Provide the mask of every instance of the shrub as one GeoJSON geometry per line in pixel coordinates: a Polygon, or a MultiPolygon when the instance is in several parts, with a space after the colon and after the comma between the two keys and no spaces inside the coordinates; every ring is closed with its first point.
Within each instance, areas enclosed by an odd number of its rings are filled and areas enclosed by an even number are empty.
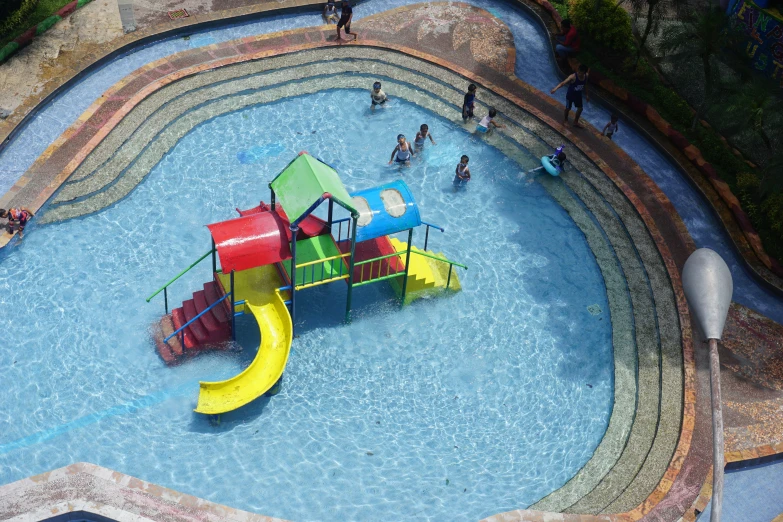
{"type": "Polygon", "coordinates": [[[22,23],[24,23],[28,16],[36,7],[38,0],[22,0],[19,4],[18,8],[0,22],[0,35],[5,35],[17,30],[22,23]]]}
{"type": "Polygon", "coordinates": [[[673,91],[657,82],[653,87],[653,105],[661,109],[670,123],[684,127],[689,126],[693,118],[691,108],[685,100],[673,91]]]}
{"type": "Polygon", "coordinates": [[[741,203],[741,205],[752,222],[756,222],[759,218],[758,208],[757,204],[758,190],[760,186],[760,181],[757,176],[749,172],[740,172],[737,176],[737,195],[741,203]]]}
{"type": "Polygon", "coordinates": [[[569,0],[568,10],[570,18],[582,38],[589,40],[605,48],[617,51],[630,51],[633,40],[630,15],[616,4],[614,0],[569,0]],[[598,10],[595,9],[596,1],[600,1],[600,6],[598,10]]]}

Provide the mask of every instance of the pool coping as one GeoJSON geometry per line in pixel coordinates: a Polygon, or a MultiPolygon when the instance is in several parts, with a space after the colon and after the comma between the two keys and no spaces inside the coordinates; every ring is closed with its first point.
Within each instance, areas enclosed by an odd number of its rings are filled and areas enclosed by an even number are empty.
{"type": "MultiPolygon", "coordinates": [[[[55,87],[50,87],[26,99],[7,120],[0,121],[0,153],[26,122],[35,117],[40,107],[56,98],[60,92],[89,72],[110,60],[143,45],[184,34],[196,26],[200,29],[223,25],[227,22],[238,23],[268,16],[295,12],[319,10],[324,2],[313,0],[275,0],[267,3],[195,15],[140,29],[134,32],[125,34],[105,45],[105,52],[88,54],[82,57],[71,76],[63,78],[60,84],[55,87]],[[24,113],[21,118],[14,117],[19,112],[24,113]]],[[[655,138],[651,141],[679,166],[689,180],[696,185],[718,217],[724,229],[732,240],[732,244],[752,274],[776,293],[782,293],[783,289],[775,282],[769,280],[756,267],[756,261],[766,267],[754,243],[748,241],[741,223],[735,221],[740,230],[740,235],[727,227],[723,213],[715,205],[682,162],[663,147],[659,140],[655,138]],[[747,244],[751,248],[742,249],[740,244],[747,244]],[[754,261],[748,252],[753,252],[754,261]]],[[[533,5],[543,9],[550,15],[554,24],[559,27],[560,15],[547,0],[504,0],[509,3],[523,8],[537,19],[547,33],[551,42],[551,32],[542,17],[534,10],[533,5]]],[[[6,207],[12,198],[16,183],[7,193],[0,196],[0,207],[6,207]]],[[[12,239],[4,230],[0,237],[0,250],[12,239]]],[[[716,190],[722,201],[732,209],[732,215],[736,216],[733,205],[726,201],[722,192],[716,190]]],[[[641,128],[637,122],[631,120],[637,129],[649,133],[641,128]]],[[[746,215],[737,201],[739,212],[746,215]]],[[[17,182],[27,183],[20,178],[17,182]]],[[[513,60],[511,71],[513,75],[513,60]]]]}
{"type": "MultiPolygon", "coordinates": [[[[664,259],[664,263],[673,282],[678,280],[679,274],[671,256],[667,255],[668,249],[654,222],[647,212],[641,201],[601,158],[569,131],[564,131],[568,138],[578,144],[587,157],[603,170],[628,197],[645,222],[664,259]]],[[[193,72],[217,67],[223,64],[261,58],[275,54],[288,53],[309,48],[332,46],[336,44],[327,41],[302,45],[269,51],[264,51],[218,60],[192,67],[193,72]]],[[[357,45],[383,48],[404,53],[439,65],[467,78],[479,78],[479,76],[431,55],[401,46],[363,40],[357,45]]],[[[552,128],[557,130],[557,124],[552,118],[529,106],[522,100],[494,83],[482,78],[479,82],[529,112],[552,128]]],[[[168,63],[167,57],[147,65],[132,73],[118,83],[101,98],[105,101],[110,98],[112,93],[118,91],[133,80],[134,75],[140,76],[163,64],[168,63]]],[[[675,287],[675,290],[684,338],[688,326],[687,308],[683,308],[684,300],[681,290],[675,287]]],[[[694,378],[692,369],[687,369],[693,358],[688,356],[687,341],[684,339],[684,348],[686,370],[685,395],[687,405],[692,395],[688,393],[688,387],[694,378]]],[[[518,79],[514,79],[516,85],[524,87],[530,93],[540,95],[547,104],[554,107],[560,103],[544,96],[536,90],[526,85],[518,79]]],[[[685,433],[681,433],[677,451],[686,455],[690,444],[690,437],[685,433]]],[[[184,76],[185,72],[181,70],[154,81],[161,86],[184,76]]],[[[638,519],[655,504],[647,502],[637,512],[630,515],[630,519],[638,519]]],[[[239,45],[248,43],[257,39],[270,38],[279,33],[257,37],[250,37],[230,42],[239,45]]],[[[155,89],[148,85],[133,98],[137,103],[155,89]]],[[[671,488],[671,479],[666,479],[670,481],[659,486],[657,493],[660,498],[671,488]]],[[[90,142],[95,146],[109,129],[104,126],[90,142]]],[[[100,98],[85,114],[89,116],[96,112],[102,101],[100,98]]],[[[676,477],[679,470],[671,465],[667,475],[671,478],[676,477]]],[[[315,28],[303,28],[283,33],[290,34],[311,31],[315,28]]],[[[126,103],[119,112],[123,116],[131,110],[126,103]]],[[[83,149],[73,161],[77,163],[78,156],[87,156],[83,149]]],[[[683,422],[684,428],[692,423],[683,422]]],[[[60,181],[65,179],[61,172],[60,181]]],[[[689,410],[686,406],[686,418],[689,410]]],[[[191,51],[183,51],[182,55],[191,51]]],[[[686,230],[684,238],[688,238],[686,230]]],[[[510,66],[513,70],[513,61],[510,66]]],[[[695,402],[695,393],[692,398],[695,402]]]]}
{"type": "Polygon", "coordinates": [[[107,468],[84,462],[79,462],[5,485],[0,488],[0,518],[9,522],[33,522],[53,518],[57,520],[70,520],[69,514],[78,517],[80,513],[88,513],[120,522],[138,522],[151,520],[171,522],[208,522],[224,520],[240,522],[284,522],[283,519],[265,516],[233,508],[160,486],[107,468]],[[60,494],[55,497],[45,495],[51,488],[56,488],[60,494]]]}

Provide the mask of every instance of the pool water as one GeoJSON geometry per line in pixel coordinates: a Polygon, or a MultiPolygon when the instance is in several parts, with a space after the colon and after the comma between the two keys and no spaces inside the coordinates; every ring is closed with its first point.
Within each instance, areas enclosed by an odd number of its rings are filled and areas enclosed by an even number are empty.
{"type": "MultiPolygon", "coordinates": [[[[611,329],[603,280],[581,232],[538,183],[518,182],[519,166],[457,125],[400,99],[372,115],[368,107],[347,118],[341,108],[368,106],[366,92],[340,89],[249,108],[205,122],[180,141],[125,200],[95,215],[31,229],[24,241],[5,255],[0,273],[0,299],[3,340],[0,352],[4,391],[0,398],[0,484],[78,461],[88,461],[237,508],[295,520],[471,520],[531,504],[563,484],[587,462],[606,429],[613,399],[611,329]],[[170,369],[159,359],[148,331],[164,311],[161,296],[148,305],[143,298],[210,248],[205,224],[234,217],[234,207],[248,208],[269,197],[267,183],[302,149],[334,165],[350,192],[403,177],[412,189],[425,220],[445,227],[446,234],[431,233],[430,248],[470,267],[460,274],[463,291],[452,296],[418,301],[401,310],[385,282],[355,290],[352,325],[342,324],[346,288],[341,282],[298,293],[297,330],[280,395],[260,399],[214,423],[194,412],[199,382],[236,375],[254,356],[259,334],[252,318],[243,316],[238,324],[240,350],[202,356],[170,369]],[[386,166],[398,132],[413,137],[418,125],[427,122],[437,142],[407,169],[386,166]],[[451,183],[460,155],[469,154],[473,180],[465,191],[454,192],[451,183]],[[586,308],[596,303],[603,312],[593,316],[586,308]]],[[[178,304],[210,277],[207,261],[173,285],[169,302],[178,304]]],[[[423,229],[414,238],[422,245],[423,229]]]]}

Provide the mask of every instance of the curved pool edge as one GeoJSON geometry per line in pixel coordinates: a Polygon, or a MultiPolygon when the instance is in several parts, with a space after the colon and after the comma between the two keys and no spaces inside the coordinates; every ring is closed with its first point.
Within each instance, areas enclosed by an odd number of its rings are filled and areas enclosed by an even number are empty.
{"type": "MultiPolygon", "coordinates": [[[[454,71],[459,74],[467,78],[480,78],[478,75],[455,66],[442,60],[434,59],[435,62],[454,71]]],[[[602,166],[604,171],[610,168],[605,162],[586,145],[583,142],[580,147],[597,165],[602,166]]],[[[625,187],[623,189],[629,199],[643,216],[646,209],[642,203],[629,188],[625,187]]],[[[678,300],[679,309],[681,316],[681,323],[684,329],[687,329],[687,308],[682,308],[683,301],[681,291],[676,292],[678,300]],[[682,320],[682,314],[685,314],[685,321],[682,320]]],[[[484,80],[476,80],[487,86],[497,87],[496,92],[501,92],[509,99],[516,98],[512,93],[496,86],[491,82],[484,80]]],[[[556,128],[555,120],[543,114],[543,112],[538,111],[537,117],[543,121],[548,121],[549,127],[556,128]]],[[[670,267],[670,276],[673,282],[678,281],[678,272],[676,267],[670,267]]],[[[657,244],[660,240],[659,249],[661,249],[661,245],[666,248],[665,243],[660,235],[653,233],[657,244]]],[[[680,437],[680,445],[683,446],[685,439],[689,440],[687,433],[684,430],[680,437]]],[[[567,136],[572,142],[576,143],[580,141],[576,136],[569,132],[567,136]]],[[[400,52],[405,52],[405,48],[401,46],[393,47],[395,46],[386,46],[400,52]]],[[[667,266],[672,264],[670,255],[665,255],[662,250],[663,257],[667,262],[667,266]]],[[[616,176],[611,179],[620,186],[623,187],[623,182],[616,176]]],[[[514,102],[523,107],[526,105],[518,97],[514,102]]],[[[422,53],[410,49],[412,55],[422,57],[422,53]]],[[[688,378],[686,378],[686,403],[687,405],[689,395],[687,391],[688,378]]],[[[651,232],[655,230],[655,225],[651,220],[647,227],[652,227],[651,232]]],[[[553,107],[557,103],[547,100],[545,101],[553,107]]],[[[689,360],[686,346],[686,364],[689,360]]],[[[668,476],[676,476],[676,473],[671,474],[667,472],[668,476]]],[[[685,449],[686,454],[688,447],[678,449],[678,450],[685,449]]],[[[686,365],[686,377],[689,373],[686,365]]],[[[537,111],[529,111],[535,114],[537,111]]],[[[534,89],[529,88],[531,93],[534,89]]],[[[684,422],[684,426],[689,422],[684,422]]],[[[667,489],[660,491],[669,491],[667,489]]]]}
{"type": "Polygon", "coordinates": [[[41,520],[72,520],[89,515],[122,522],[134,522],[142,520],[151,520],[173,522],[221,521],[272,522],[284,522],[283,520],[236,509],[172,490],[107,468],[80,461],[71,465],[17,481],[0,487],[0,519],[17,522],[31,522],[41,520]]]}

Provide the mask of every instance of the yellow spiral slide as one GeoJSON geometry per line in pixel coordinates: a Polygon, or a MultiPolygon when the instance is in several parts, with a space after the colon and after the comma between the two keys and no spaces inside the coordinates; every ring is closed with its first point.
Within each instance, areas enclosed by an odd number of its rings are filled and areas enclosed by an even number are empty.
{"type": "MultiPolygon", "coordinates": [[[[220,414],[234,410],[256,399],[272,388],[282,375],[289,356],[292,339],[292,326],[291,317],[285,303],[289,292],[282,293],[277,290],[282,284],[276,269],[272,264],[235,273],[234,285],[236,295],[232,297],[237,301],[245,300],[245,306],[239,305],[236,309],[253,314],[259,326],[261,338],[259,349],[252,363],[241,373],[225,381],[213,382],[201,382],[196,412],[204,414],[220,414]]],[[[220,275],[223,287],[228,289],[230,285],[228,275],[220,275]]]]}

